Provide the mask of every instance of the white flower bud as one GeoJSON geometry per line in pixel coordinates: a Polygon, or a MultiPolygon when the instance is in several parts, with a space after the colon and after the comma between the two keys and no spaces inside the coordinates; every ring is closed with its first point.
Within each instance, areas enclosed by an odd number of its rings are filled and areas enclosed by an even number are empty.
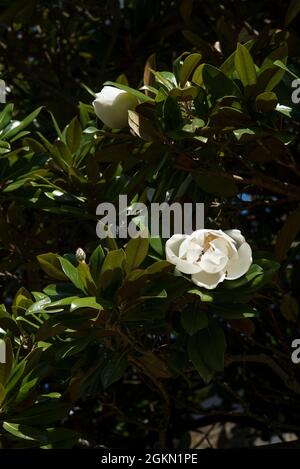
{"type": "Polygon", "coordinates": [[[138,103],[138,100],[134,96],[127,92],[111,86],[104,86],[100,93],[96,93],[96,99],[92,102],[97,116],[106,126],[113,128],[122,128],[128,125],[128,110],[134,110],[138,103]]]}
{"type": "Polygon", "coordinates": [[[76,251],[76,258],[78,262],[85,262],[86,258],[86,254],[82,248],[78,248],[76,251]]]}

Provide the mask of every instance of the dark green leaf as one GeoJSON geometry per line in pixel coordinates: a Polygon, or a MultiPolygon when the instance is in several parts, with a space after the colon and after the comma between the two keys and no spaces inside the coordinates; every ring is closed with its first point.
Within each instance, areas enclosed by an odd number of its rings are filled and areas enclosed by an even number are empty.
{"type": "Polygon", "coordinates": [[[99,245],[93,252],[89,260],[90,271],[96,285],[98,285],[101,269],[105,256],[103,249],[101,245],[99,245]]]}
{"type": "Polygon", "coordinates": [[[128,270],[129,272],[139,267],[147,256],[149,247],[149,242],[148,238],[141,237],[137,237],[130,240],[127,244],[125,250],[126,257],[128,270]]]}
{"type": "Polygon", "coordinates": [[[235,66],[240,79],[244,87],[247,87],[256,84],[257,79],[255,66],[252,58],[247,48],[241,44],[238,44],[236,52],[234,62],[235,60],[235,66]]]}
{"type": "Polygon", "coordinates": [[[189,79],[191,75],[197,66],[200,62],[202,58],[202,55],[198,53],[194,53],[189,55],[184,59],[184,61],[180,70],[180,86],[183,87],[189,79]]]}
{"type": "Polygon", "coordinates": [[[59,259],[62,269],[65,274],[77,288],[85,292],[85,286],[80,276],[80,273],[77,267],[76,267],[69,261],[65,258],[61,257],[59,257],[59,259]]]}
{"type": "Polygon", "coordinates": [[[204,64],[202,71],[202,76],[205,87],[212,96],[214,100],[216,100],[225,96],[233,96],[240,97],[241,95],[240,90],[233,80],[229,78],[222,72],[214,66],[208,64],[204,64]]]}
{"type": "Polygon", "coordinates": [[[182,311],[181,316],[181,323],[186,332],[190,335],[192,335],[198,331],[208,326],[208,318],[206,312],[200,310],[199,303],[189,305],[182,311]]]}
{"type": "Polygon", "coordinates": [[[101,269],[100,278],[100,285],[103,290],[105,290],[113,284],[121,282],[123,275],[125,267],[126,257],[125,253],[123,249],[117,249],[119,250],[110,251],[107,255],[104,261],[101,269]]]}
{"type": "Polygon", "coordinates": [[[9,130],[5,130],[1,137],[6,139],[11,138],[27,127],[38,115],[42,109],[43,107],[41,106],[21,121],[18,125],[14,126],[9,130]]]}
{"type": "Polygon", "coordinates": [[[169,96],[164,102],[163,105],[162,111],[163,115],[163,119],[166,131],[178,129],[181,126],[183,121],[180,108],[177,103],[175,99],[174,99],[169,96]]]}
{"type": "Polygon", "coordinates": [[[122,377],[128,365],[127,358],[123,355],[116,354],[107,360],[105,365],[101,371],[101,381],[104,388],[107,388],[122,377]]]}
{"type": "Polygon", "coordinates": [[[41,443],[46,444],[48,440],[47,436],[47,432],[39,428],[39,429],[28,426],[21,424],[16,424],[9,422],[4,422],[3,427],[6,431],[15,437],[26,440],[32,440],[41,443]]]}
{"type": "Polygon", "coordinates": [[[37,258],[43,270],[51,277],[61,280],[66,280],[67,276],[63,273],[61,265],[59,260],[59,256],[57,254],[51,253],[47,253],[39,255],[38,254],[37,258]]]}
{"type": "Polygon", "coordinates": [[[102,310],[103,308],[98,302],[97,304],[95,297],[86,297],[84,298],[79,298],[75,300],[72,301],[70,309],[71,312],[76,310],[80,308],[90,308],[98,310],[102,310]]]}
{"type": "Polygon", "coordinates": [[[264,92],[259,94],[256,98],[256,106],[258,111],[264,112],[268,112],[273,111],[276,107],[278,103],[278,100],[276,94],[270,91],[266,91],[264,92]]]}

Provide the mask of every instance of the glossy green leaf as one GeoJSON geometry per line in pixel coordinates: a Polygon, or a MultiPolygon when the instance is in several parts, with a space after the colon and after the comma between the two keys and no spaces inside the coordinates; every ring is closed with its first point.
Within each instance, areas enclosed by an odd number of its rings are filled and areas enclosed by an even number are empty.
{"type": "Polygon", "coordinates": [[[245,87],[251,86],[256,84],[257,78],[255,66],[252,58],[250,53],[246,47],[238,43],[234,61],[235,63],[236,70],[243,85],[245,87]]]}
{"type": "Polygon", "coordinates": [[[198,53],[194,53],[189,55],[185,58],[181,67],[179,77],[180,75],[180,86],[183,87],[189,79],[191,75],[197,66],[200,62],[202,58],[202,55],[198,53]]]}
{"type": "Polygon", "coordinates": [[[86,297],[84,298],[79,298],[77,299],[72,301],[70,309],[71,312],[76,310],[80,308],[89,308],[101,311],[103,308],[98,302],[97,304],[95,297],[86,297]]]}
{"type": "Polygon", "coordinates": [[[63,271],[66,276],[70,279],[74,286],[76,286],[76,287],[84,292],[86,291],[84,283],[81,278],[80,273],[77,267],[74,266],[70,261],[65,258],[61,257],[59,257],[59,261],[61,265],[63,271]]]}
{"type": "Polygon", "coordinates": [[[66,142],[71,153],[74,153],[78,148],[80,144],[82,132],[82,130],[81,126],[77,117],[75,117],[66,128],[65,136],[66,140],[66,142]]]}
{"type": "Polygon", "coordinates": [[[280,60],[276,60],[273,64],[286,72],[294,78],[298,80],[300,80],[299,76],[298,76],[291,70],[280,60]]]}
{"type": "Polygon", "coordinates": [[[59,155],[61,159],[67,166],[71,166],[73,161],[72,155],[70,150],[66,143],[59,139],[58,139],[53,143],[53,147],[59,155]]]}
{"type": "Polygon", "coordinates": [[[203,311],[202,312],[198,302],[197,304],[188,305],[181,314],[181,323],[186,332],[190,335],[192,335],[198,331],[208,326],[208,318],[206,312],[203,311]]]}
{"type": "Polygon", "coordinates": [[[150,142],[156,140],[158,137],[158,131],[156,125],[154,121],[134,111],[128,110],[128,122],[129,126],[134,133],[136,135],[142,139],[150,142]]]}
{"type": "Polygon", "coordinates": [[[101,270],[99,282],[102,289],[105,290],[113,284],[121,282],[123,275],[125,267],[126,257],[125,253],[123,249],[117,249],[119,250],[110,251],[107,255],[103,263],[101,270]]]}
{"type": "Polygon", "coordinates": [[[23,130],[38,116],[40,112],[43,108],[43,106],[41,106],[25,118],[17,125],[13,127],[9,130],[5,130],[2,135],[1,137],[6,139],[14,137],[17,134],[23,130]]]}
{"type": "Polygon", "coordinates": [[[141,237],[137,237],[130,240],[127,244],[125,250],[127,266],[129,272],[139,267],[147,256],[149,247],[149,242],[148,238],[141,237]]]}
{"type": "Polygon", "coordinates": [[[264,60],[259,71],[257,79],[257,83],[256,88],[258,92],[268,91],[272,91],[280,82],[285,74],[285,70],[277,67],[274,62],[279,59],[283,64],[287,64],[288,51],[287,44],[276,49],[269,54],[264,60]]]}
{"type": "Polygon", "coordinates": [[[48,440],[47,436],[47,432],[39,428],[35,428],[21,424],[16,424],[9,422],[4,422],[3,425],[4,430],[5,430],[9,433],[15,437],[26,440],[31,440],[35,441],[46,444],[48,440]]]}
{"type": "Polygon", "coordinates": [[[0,130],[4,129],[9,123],[12,118],[12,114],[14,106],[12,103],[8,103],[1,112],[0,115],[0,130]]]}
{"type": "Polygon", "coordinates": [[[80,279],[81,279],[85,289],[88,293],[92,295],[96,295],[97,289],[96,285],[91,274],[90,269],[88,264],[87,264],[83,261],[84,262],[79,262],[77,268],[79,272],[80,279]]]}
{"type": "MultiPolygon", "coordinates": [[[[234,64],[235,59],[236,51],[234,51],[227,57],[220,67],[220,69],[225,75],[230,76],[234,74],[235,70],[235,62],[234,64]]],[[[245,47],[250,51],[253,46],[255,43],[255,39],[252,39],[243,44],[244,48],[245,47]]]]}
{"type": "Polygon", "coordinates": [[[44,253],[46,254],[41,254],[37,256],[37,258],[42,269],[51,277],[60,280],[66,280],[67,278],[62,269],[58,255],[53,253],[44,253]]]}
{"type": "Polygon", "coordinates": [[[215,320],[210,320],[208,327],[199,331],[190,338],[188,344],[189,356],[195,367],[205,382],[209,382],[215,372],[221,372],[224,368],[224,357],[226,346],[226,342],[223,330],[215,320]]]}
{"type": "Polygon", "coordinates": [[[55,394],[51,399],[51,395],[42,395],[41,401],[33,405],[29,408],[20,413],[16,414],[9,419],[12,424],[22,424],[32,426],[39,426],[43,421],[43,425],[47,426],[54,423],[53,422],[61,420],[67,413],[70,408],[70,404],[65,402],[59,399],[59,393],[56,397],[55,394]]]}
{"type": "Polygon", "coordinates": [[[161,257],[163,257],[164,253],[164,247],[162,239],[158,237],[150,237],[149,239],[149,243],[152,249],[161,257]]]}
{"type": "Polygon", "coordinates": [[[276,107],[278,103],[278,100],[276,94],[270,91],[266,91],[264,92],[259,94],[256,98],[256,106],[258,111],[264,112],[268,112],[273,111],[276,107]]]}
{"type": "Polygon", "coordinates": [[[214,370],[209,367],[204,361],[202,354],[201,347],[199,346],[199,342],[198,335],[194,334],[193,336],[189,337],[188,342],[188,354],[189,358],[197,371],[205,383],[209,383],[214,375],[214,370]]]}
{"type": "Polygon", "coordinates": [[[164,125],[166,130],[173,130],[177,129],[182,125],[183,121],[181,112],[180,108],[175,99],[174,99],[169,96],[164,102],[163,105],[162,110],[162,114],[164,125]]]}
{"type": "Polygon", "coordinates": [[[105,256],[103,249],[101,245],[99,245],[93,252],[90,257],[89,262],[89,263],[91,274],[97,286],[98,283],[102,265],[104,260],[105,256]]]}
{"type": "Polygon", "coordinates": [[[208,293],[208,291],[204,289],[195,288],[191,288],[187,290],[187,294],[188,293],[192,295],[196,295],[199,296],[202,302],[211,302],[215,299],[214,298],[212,293],[208,293]]]}
{"type": "Polygon", "coordinates": [[[225,96],[233,96],[240,97],[241,93],[239,88],[234,81],[229,78],[222,72],[217,68],[209,64],[205,64],[202,69],[202,75],[203,83],[208,92],[212,95],[213,99],[216,100],[225,96]]]}

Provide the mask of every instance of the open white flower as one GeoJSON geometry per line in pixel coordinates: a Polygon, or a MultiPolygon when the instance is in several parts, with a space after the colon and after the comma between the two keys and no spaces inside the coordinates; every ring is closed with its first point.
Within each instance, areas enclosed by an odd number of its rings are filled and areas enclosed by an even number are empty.
{"type": "Polygon", "coordinates": [[[93,102],[94,109],[96,114],[103,123],[109,127],[114,128],[122,128],[128,125],[128,110],[134,110],[138,103],[138,100],[131,94],[123,90],[110,86],[104,86],[100,93],[96,93],[96,98],[93,102]]]}
{"type": "Polygon", "coordinates": [[[166,258],[170,263],[174,264],[179,272],[192,275],[191,279],[196,285],[210,289],[216,288],[217,285],[225,280],[233,280],[239,278],[247,272],[252,262],[252,253],[251,248],[239,230],[236,229],[223,232],[222,230],[201,229],[194,232],[190,235],[186,235],[174,234],[166,243],[166,258]]]}

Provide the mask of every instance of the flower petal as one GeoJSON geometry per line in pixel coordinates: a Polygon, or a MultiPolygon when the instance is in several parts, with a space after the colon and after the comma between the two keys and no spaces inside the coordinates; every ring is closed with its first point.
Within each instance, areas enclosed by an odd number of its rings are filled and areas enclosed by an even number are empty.
{"type": "Polygon", "coordinates": [[[184,241],[182,243],[179,250],[179,256],[181,257],[185,257],[187,254],[188,250],[193,249],[193,247],[197,248],[198,247],[202,247],[203,245],[203,239],[200,238],[202,237],[197,238],[193,237],[193,233],[192,235],[186,235],[186,237],[184,241]]]}
{"type": "Polygon", "coordinates": [[[208,273],[216,273],[222,271],[228,262],[228,256],[221,251],[219,250],[209,250],[202,256],[200,264],[202,270],[208,273]]]}
{"type": "Polygon", "coordinates": [[[228,280],[233,280],[239,278],[247,272],[249,268],[252,263],[252,251],[250,245],[245,242],[238,248],[238,258],[231,258],[226,266],[226,273],[227,271],[226,278],[228,280]]]}
{"type": "Polygon", "coordinates": [[[179,256],[179,250],[181,245],[186,238],[186,235],[179,234],[175,234],[170,238],[166,241],[165,247],[166,251],[167,259],[170,263],[171,262],[173,261],[169,260],[179,256]],[[171,258],[169,259],[168,260],[168,255],[171,258]]]}
{"type": "Polygon", "coordinates": [[[165,246],[166,256],[167,261],[171,263],[176,266],[177,270],[181,272],[181,273],[190,274],[198,272],[200,269],[199,265],[193,264],[180,258],[179,255],[180,246],[187,236],[179,234],[175,234],[167,241],[165,246]]]}
{"type": "Polygon", "coordinates": [[[239,248],[245,241],[245,239],[243,235],[242,235],[240,230],[236,229],[231,229],[233,230],[226,230],[225,233],[233,239],[237,244],[237,248],[239,248]]]}
{"type": "Polygon", "coordinates": [[[219,283],[224,281],[225,277],[225,271],[222,271],[217,273],[213,273],[213,274],[202,271],[192,275],[192,281],[198,286],[203,287],[207,289],[212,289],[216,288],[219,283]]]}
{"type": "Polygon", "coordinates": [[[105,125],[112,128],[122,128],[128,125],[128,110],[134,109],[138,103],[137,99],[133,96],[125,91],[111,86],[104,86],[100,93],[96,93],[96,98],[93,103],[96,115],[100,118],[105,125]]]}
{"type": "Polygon", "coordinates": [[[228,239],[220,238],[216,238],[210,242],[210,246],[217,250],[221,251],[227,256],[228,256],[230,249],[231,246],[229,244],[227,240],[228,239]]]}
{"type": "Polygon", "coordinates": [[[188,250],[186,254],[186,260],[191,263],[198,262],[199,259],[202,254],[202,248],[194,243],[192,244],[191,242],[191,245],[188,250]]]}
{"type": "Polygon", "coordinates": [[[197,230],[190,235],[191,238],[195,238],[199,239],[200,237],[203,238],[203,236],[213,235],[213,236],[217,238],[221,238],[225,239],[229,242],[234,245],[235,243],[233,239],[225,232],[219,229],[220,230],[208,229],[201,229],[197,230]]]}
{"type": "Polygon", "coordinates": [[[187,261],[180,258],[177,259],[176,268],[181,272],[187,274],[193,274],[197,273],[201,271],[201,269],[200,265],[195,263],[191,263],[187,261]]]}

